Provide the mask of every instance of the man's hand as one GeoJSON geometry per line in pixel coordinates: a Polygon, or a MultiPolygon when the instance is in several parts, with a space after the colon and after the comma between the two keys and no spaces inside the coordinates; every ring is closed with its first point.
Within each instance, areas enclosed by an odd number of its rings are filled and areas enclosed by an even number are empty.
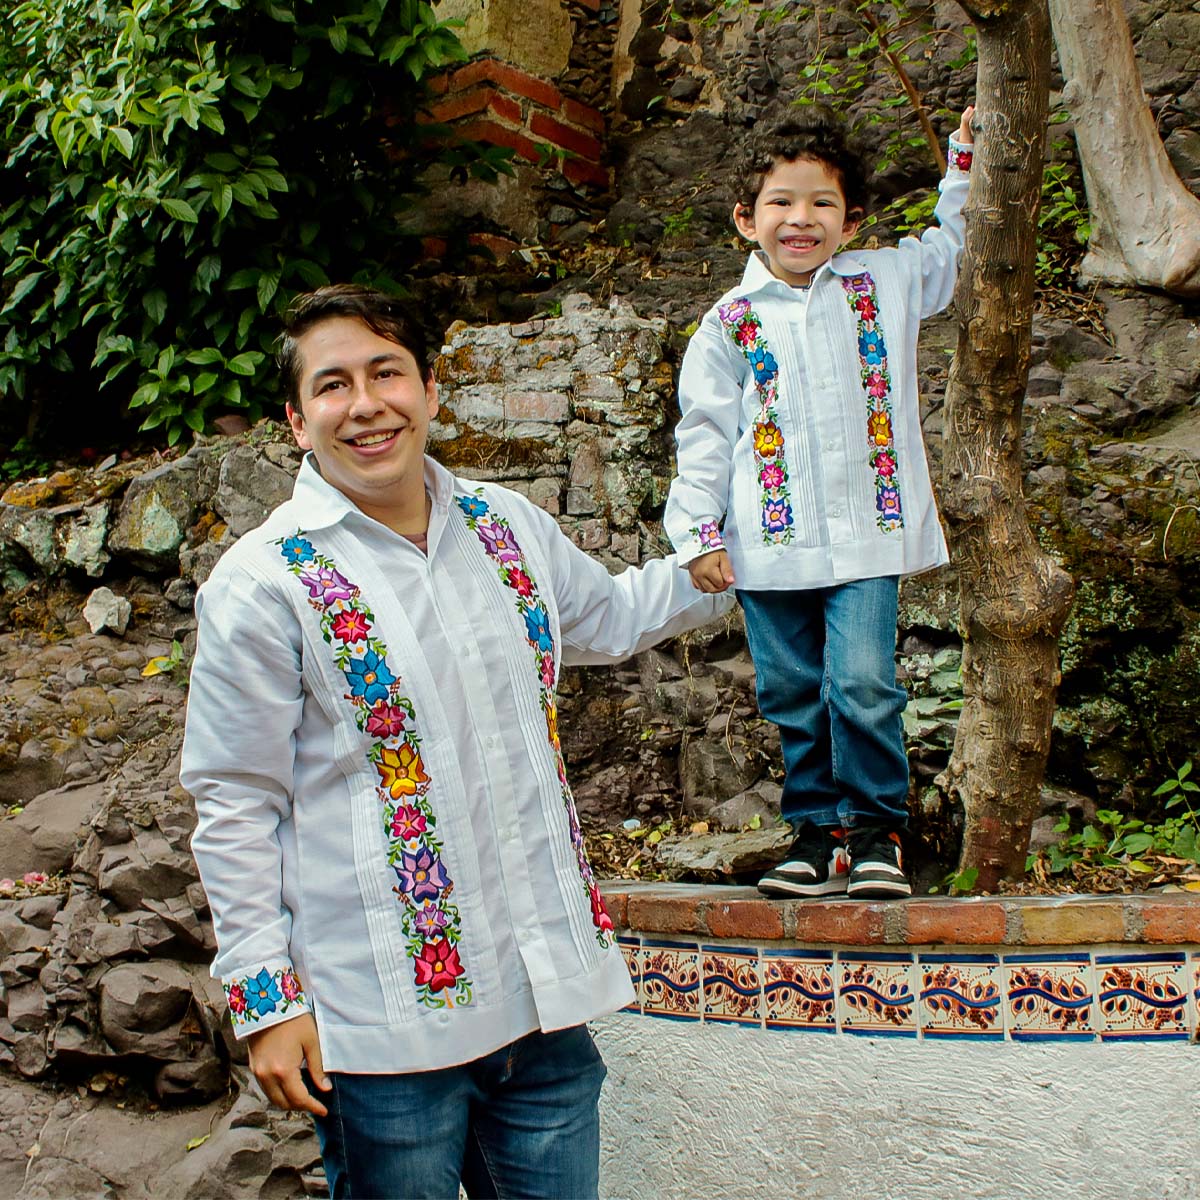
{"type": "Polygon", "coordinates": [[[694,586],[703,593],[712,594],[725,592],[735,581],[729,556],[725,550],[716,550],[692,560],[687,566],[694,586]]]}
{"type": "Polygon", "coordinates": [[[301,1067],[305,1064],[315,1085],[323,1091],[328,1091],[333,1087],[323,1070],[316,1021],[309,1012],[250,1035],[248,1042],[251,1069],[270,1102],[281,1109],[305,1111],[324,1117],[328,1111],[305,1087],[301,1075],[301,1067]]]}
{"type": "Polygon", "coordinates": [[[953,136],[955,141],[962,145],[973,145],[973,133],[971,129],[971,121],[975,111],[975,107],[971,105],[966,108],[962,114],[959,128],[953,136]]]}

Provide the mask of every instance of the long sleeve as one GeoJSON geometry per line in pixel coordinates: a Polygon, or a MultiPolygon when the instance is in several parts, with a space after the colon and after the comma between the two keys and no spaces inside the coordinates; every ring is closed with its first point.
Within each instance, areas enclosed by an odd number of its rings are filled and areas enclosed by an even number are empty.
{"type": "Polygon", "coordinates": [[[744,361],[733,353],[715,310],[708,312],[688,345],[681,370],[679,388],[681,418],[676,428],[677,475],[671,485],[663,525],[683,565],[725,545],[719,528],[726,511],[743,394],[744,361]]]}
{"type": "Polygon", "coordinates": [[[939,199],[934,210],[935,224],[926,229],[919,238],[906,236],[897,246],[903,260],[914,260],[921,279],[921,318],[943,311],[952,301],[961,256],[965,241],[965,223],[963,212],[969,186],[969,172],[973,155],[973,146],[960,144],[952,137],[949,142],[948,171],[939,186],[939,199]]]}
{"type": "Polygon", "coordinates": [[[289,627],[291,612],[277,596],[242,572],[219,571],[201,590],[196,601],[200,632],[191,678],[180,782],[196,799],[198,822],[192,845],[213,915],[219,950],[212,973],[221,979],[230,1007],[235,1033],[240,1037],[308,1011],[309,1005],[289,953],[292,917],[282,900],[282,850],[278,828],[291,810],[295,735],[303,709],[299,629],[289,627]]]}

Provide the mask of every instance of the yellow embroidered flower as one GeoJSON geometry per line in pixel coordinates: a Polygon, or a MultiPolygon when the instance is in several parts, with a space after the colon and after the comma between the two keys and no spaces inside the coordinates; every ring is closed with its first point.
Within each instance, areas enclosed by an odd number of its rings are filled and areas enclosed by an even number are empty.
{"type": "Polygon", "coordinates": [[[558,730],[558,719],[556,706],[552,704],[546,709],[546,719],[549,736],[549,740],[556,750],[560,750],[560,742],[558,730]]]}
{"type": "Polygon", "coordinates": [[[382,787],[388,790],[393,799],[423,793],[431,780],[426,773],[419,752],[406,742],[395,748],[388,747],[382,750],[376,768],[380,776],[382,787]]]}
{"type": "Polygon", "coordinates": [[[773,421],[757,424],[754,428],[754,441],[756,452],[762,457],[767,458],[772,457],[782,449],[784,440],[781,431],[773,421]]]}
{"type": "Polygon", "coordinates": [[[874,411],[868,419],[868,436],[871,443],[878,446],[888,446],[892,440],[892,431],[890,419],[888,413],[881,411],[874,411]]]}

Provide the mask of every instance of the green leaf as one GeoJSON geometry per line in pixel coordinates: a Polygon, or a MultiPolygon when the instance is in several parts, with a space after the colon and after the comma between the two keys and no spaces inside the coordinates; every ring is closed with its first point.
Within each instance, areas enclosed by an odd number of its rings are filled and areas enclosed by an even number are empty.
{"type": "Polygon", "coordinates": [[[257,297],[260,309],[265,312],[268,308],[279,287],[281,271],[277,270],[272,272],[261,274],[257,286],[257,297]]]}
{"type": "Polygon", "coordinates": [[[128,129],[121,127],[113,127],[108,130],[108,137],[111,142],[116,145],[126,159],[132,158],[134,145],[133,135],[128,129]]]}
{"type": "Polygon", "coordinates": [[[243,376],[254,376],[257,364],[262,359],[263,355],[252,352],[246,352],[229,359],[226,363],[226,368],[235,374],[243,376]]]}
{"type": "Polygon", "coordinates": [[[223,354],[213,346],[202,349],[191,351],[185,355],[186,361],[195,365],[210,365],[223,362],[223,354]]]}
{"type": "Polygon", "coordinates": [[[198,219],[196,212],[188,202],[174,197],[164,197],[160,202],[164,210],[177,220],[191,224],[197,223],[198,219]]]}
{"type": "Polygon", "coordinates": [[[45,271],[38,271],[21,279],[14,288],[3,308],[0,310],[0,314],[7,312],[21,302],[33,289],[44,275],[45,271]]]}
{"type": "Polygon", "coordinates": [[[348,31],[344,25],[338,23],[331,26],[328,32],[329,41],[334,50],[340,54],[345,52],[348,44],[348,31]]]}
{"type": "Polygon", "coordinates": [[[143,306],[147,313],[156,324],[161,324],[166,317],[168,306],[167,294],[160,289],[154,289],[143,296],[143,306]]]}

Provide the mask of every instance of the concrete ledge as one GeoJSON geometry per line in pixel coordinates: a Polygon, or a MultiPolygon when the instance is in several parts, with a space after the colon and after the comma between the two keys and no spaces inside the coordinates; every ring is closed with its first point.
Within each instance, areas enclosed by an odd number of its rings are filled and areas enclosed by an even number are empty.
{"type": "Polygon", "coordinates": [[[800,942],[815,945],[870,946],[1068,946],[1134,943],[1146,945],[1200,945],[1200,896],[1148,894],[1104,896],[939,898],[917,897],[903,901],[802,900],[775,901],[762,898],[754,888],[609,880],[601,885],[615,927],[647,934],[690,934],[720,939],[800,942]]]}

